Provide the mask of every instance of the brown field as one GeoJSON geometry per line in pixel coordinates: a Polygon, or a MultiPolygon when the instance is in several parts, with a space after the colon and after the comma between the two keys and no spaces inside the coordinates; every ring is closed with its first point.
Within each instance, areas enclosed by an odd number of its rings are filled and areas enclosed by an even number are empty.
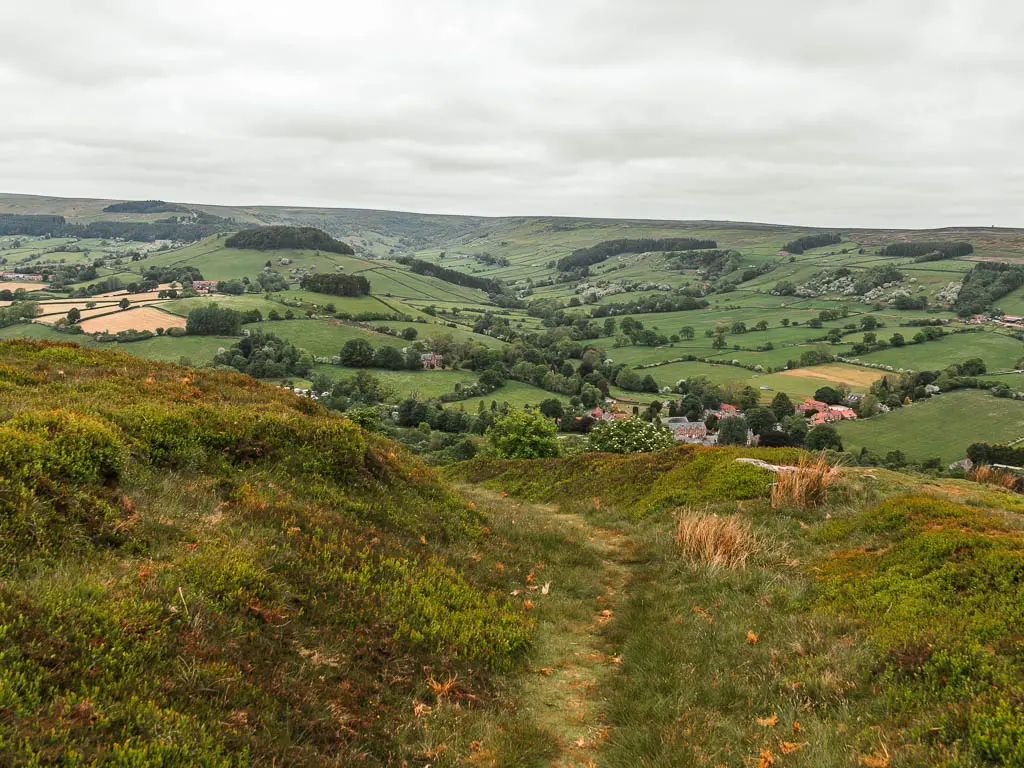
{"type": "Polygon", "coordinates": [[[47,287],[44,283],[38,282],[27,282],[5,281],[0,281],[0,290],[4,289],[14,291],[18,289],[24,289],[27,291],[35,291],[42,290],[47,287]]]}
{"type": "Polygon", "coordinates": [[[855,387],[867,388],[884,374],[875,370],[840,364],[832,364],[781,371],[780,375],[794,376],[804,378],[813,378],[831,382],[845,384],[855,387]]]}
{"type": "MultiPolygon", "coordinates": [[[[99,306],[89,309],[85,308],[86,300],[70,301],[62,301],[56,302],[46,302],[40,303],[39,307],[41,314],[36,316],[36,321],[51,326],[64,317],[71,308],[76,306],[80,309],[83,320],[100,316],[117,310],[118,301],[98,302],[99,306]]],[[[146,301],[132,302],[132,307],[145,307],[161,303],[167,300],[150,300],[146,301]]]]}
{"type": "Polygon", "coordinates": [[[105,332],[114,333],[124,330],[145,330],[154,331],[158,328],[185,327],[186,322],[185,318],[171,315],[151,306],[144,306],[117,312],[112,314],[82,322],[81,327],[87,333],[105,332]]]}

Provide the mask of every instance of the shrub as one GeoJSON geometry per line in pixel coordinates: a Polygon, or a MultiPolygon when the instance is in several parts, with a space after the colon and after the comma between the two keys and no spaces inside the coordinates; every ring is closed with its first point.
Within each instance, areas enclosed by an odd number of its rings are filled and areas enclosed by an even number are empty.
{"type": "Polygon", "coordinates": [[[501,458],[524,459],[550,458],[560,455],[555,424],[538,412],[526,410],[512,410],[505,416],[498,419],[486,434],[490,446],[495,455],[501,458]]]}
{"type": "Polygon", "coordinates": [[[598,422],[588,436],[588,447],[592,452],[629,453],[658,451],[671,448],[675,443],[672,433],[660,422],[653,423],[634,418],[619,420],[598,422]]]}

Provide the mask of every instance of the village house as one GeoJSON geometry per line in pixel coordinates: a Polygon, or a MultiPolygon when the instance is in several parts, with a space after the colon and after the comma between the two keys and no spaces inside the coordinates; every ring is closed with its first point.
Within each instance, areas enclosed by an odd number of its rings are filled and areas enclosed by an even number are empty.
{"type": "Polygon", "coordinates": [[[677,442],[704,444],[708,438],[708,431],[705,422],[701,421],[690,421],[685,417],[662,417],[661,422],[667,426],[672,433],[677,442]]]}
{"type": "Polygon", "coordinates": [[[193,289],[198,293],[210,294],[215,292],[219,281],[205,280],[193,280],[192,285],[193,289]]]}
{"type": "Polygon", "coordinates": [[[443,369],[443,356],[433,352],[421,354],[421,361],[425,370],[443,369]]]}
{"type": "Polygon", "coordinates": [[[829,406],[823,402],[808,398],[796,406],[797,411],[802,414],[807,415],[817,413],[821,413],[827,410],[829,406]]]}
{"type": "Polygon", "coordinates": [[[0,272],[0,280],[7,281],[42,282],[43,279],[41,275],[37,274],[24,274],[13,272],[0,272]]]}

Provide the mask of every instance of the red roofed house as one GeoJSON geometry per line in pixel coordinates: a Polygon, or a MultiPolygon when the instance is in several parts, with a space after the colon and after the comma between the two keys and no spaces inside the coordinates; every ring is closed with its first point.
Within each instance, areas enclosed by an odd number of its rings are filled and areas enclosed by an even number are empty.
{"type": "Polygon", "coordinates": [[[823,402],[808,398],[803,402],[796,406],[797,411],[805,415],[812,413],[821,413],[828,410],[829,406],[823,402]]]}

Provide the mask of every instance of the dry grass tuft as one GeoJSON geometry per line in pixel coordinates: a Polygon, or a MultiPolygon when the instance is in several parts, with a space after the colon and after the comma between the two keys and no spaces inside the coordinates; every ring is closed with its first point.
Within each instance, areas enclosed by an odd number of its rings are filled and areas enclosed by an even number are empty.
{"type": "Polygon", "coordinates": [[[828,490],[839,476],[839,468],[829,464],[824,451],[815,456],[801,458],[799,464],[793,467],[788,467],[779,472],[777,482],[772,486],[771,503],[773,508],[786,507],[810,507],[819,505],[825,501],[828,490]]]}
{"type": "Polygon", "coordinates": [[[1019,491],[1024,483],[1019,475],[1009,470],[987,465],[981,465],[969,471],[966,478],[979,483],[999,486],[1015,491],[1019,491]]]}
{"type": "Polygon", "coordinates": [[[720,516],[713,514],[703,514],[690,511],[677,515],[676,522],[675,542],[689,559],[713,567],[723,567],[733,569],[745,569],[747,559],[760,548],[749,523],[738,515],[720,516]]]}

